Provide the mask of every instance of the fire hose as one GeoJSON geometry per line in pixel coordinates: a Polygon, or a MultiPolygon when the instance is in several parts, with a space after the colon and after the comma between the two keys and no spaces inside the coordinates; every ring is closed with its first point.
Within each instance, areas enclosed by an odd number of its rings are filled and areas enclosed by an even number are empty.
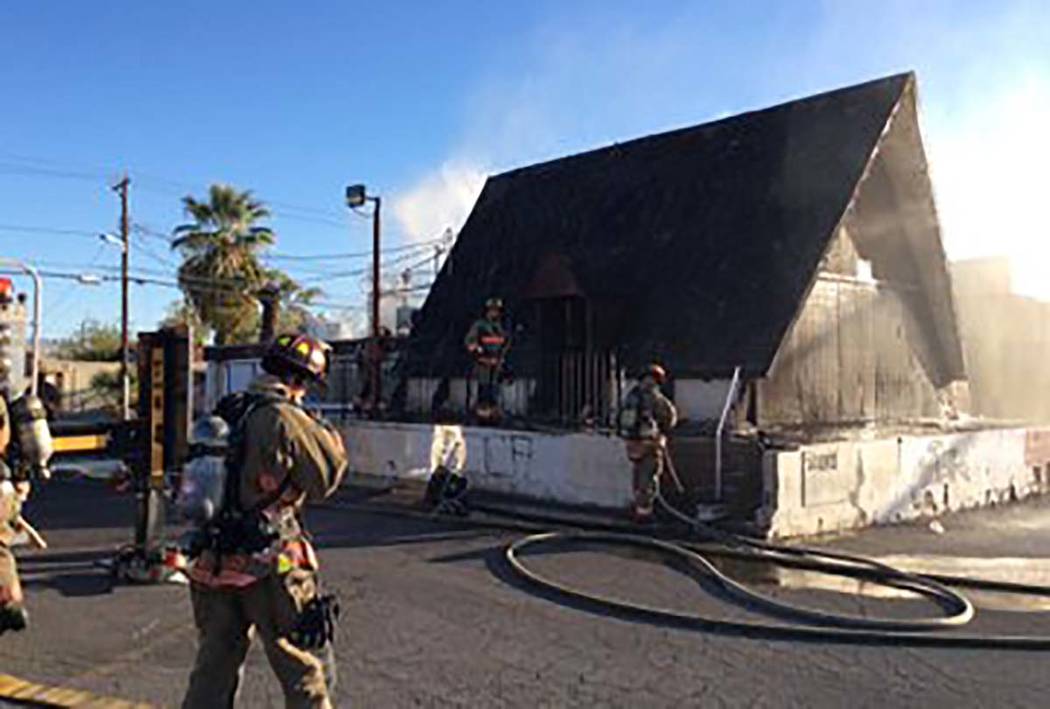
{"type": "Polygon", "coordinates": [[[657,501],[671,516],[687,524],[693,535],[691,541],[668,541],[640,534],[572,529],[534,533],[514,541],[505,549],[505,559],[514,574],[533,588],[590,609],[612,612],[622,618],[714,633],[755,638],[863,644],[898,644],[940,648],[1050,651],[1050,636],[973,635],[945,632],[965,626],[976,616],[972,602],[955,588],[975,588],[1010,593],[1050,596],[1050,587],[967,577],[910,573],[859,555],[760,541],[721,530],[688,515],[669,504],[657,485],[657,501]],[[562,551],[596,546],[643,549],[670,563],[694,580],[707,579],[729,598],[749,608],[789,622],[783,623],[733,620],[628,601],[578,588],[533,570],[522,559],[530,552],[558,549],[562,551]],[[833,613],[787,603],[754,590],[730,577],[710,560],[716,555],[864,580],[910,592],[934,602],[945,612],[942,616],[900,619],[833,613]]]}

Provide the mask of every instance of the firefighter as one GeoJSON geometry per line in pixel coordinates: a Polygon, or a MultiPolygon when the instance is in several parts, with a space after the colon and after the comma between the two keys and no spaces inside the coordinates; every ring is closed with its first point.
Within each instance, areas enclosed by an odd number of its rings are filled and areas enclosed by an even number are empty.
{"type": "Polygon", "coordinates": [[[658,481],[663,471],[666,453],[666,436],[677,424],[677,412],[675,406],[660,390],[667,377],[666,371],[658,364],[651,364],[646,369],[639,382],[626,396],[619,412],[619,432],[624,441],[627,456],[632,463],[634,500],[632,516],[639,523],[651,522],[658,481]]]}
{"type": "Polygon", "coordinates": [[[335,667],[331,644],[334,615],[338,613],[332,598],[319,594],[317,559],[301,521],[304,502],[324,499],[336,491],[347,468],[347,457],[338,433],[300,407],[309,384],[323,384],[328,370],[328,345],[304,335],[281,335],[274,340],[261,361],[265,374],[252,383],[247,394],[231,394],[232,405],[221,402],[216,411],[231,423],[223,498],[215,518],[201,529],[189,569],[192,605],[199,636],[198,652],[183,707],[232,707],[253,627],[281,684],[288,707],[329,707],[335,667]]]}
{"type": "Polygon", "coordinates": [[[497,420],[501,414],[498,399],[498,390],[504,358],[509,342],[502,323],[503,304],[501,299],[493,297],[486,300],[484,316],[475,321],[465,339],[465,347],[474,360],[473,377],[477,384],[477,398],[475,412],[479,419],[487,422],[497,420]]]}
{"type": "Polygon", "coordinates": [[[17,537],[24,534],[35,547],[43,549],[48,546],[39,533],[21,516],[21,509],[30,494],[30,478],[46,479],[50,477],[48,463],[53,451],[51,435],[46,422],[46,412],[40,399],[28,392],[8,406],[6,394],[0,396],[0,634],[8,630],[25,630],[29,619],[23,604],[24,598],[11,545],[17,537]],[[12,439],[16,435],[17,453],[12,456],[12,439]]]}
{"type": "Polygon", "coordinates": [[[14,556],[10,548],[19,531],[18,524],[22,504],[28,496],[30,487],[27,481],[15,481],[6,460],[8,446],[11,438],[11,421],[4,397],[0,397],[0,634],[8,630],[16,631],[25,629],[28,619],[23,604],[23,596],[14,556]]]}

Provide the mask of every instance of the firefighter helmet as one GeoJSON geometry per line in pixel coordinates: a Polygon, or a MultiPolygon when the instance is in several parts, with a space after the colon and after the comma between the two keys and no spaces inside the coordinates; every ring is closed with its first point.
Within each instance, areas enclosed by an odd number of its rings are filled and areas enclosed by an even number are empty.
{"type": "Polygon", "coordinates": [[[281,334],[273,340],[262,359],[262,368],[267,372],[279,377],[293,376],[322,383],[328,374],[330,345],[320,340],[301,334],[281,334]]]}
{"type": "Polygon", "coordinates": [[[660,365],[656,363],[652,363],[645,369],[645,375],[650,376],[656,381],[656,383],[661,385],[665,383],[667,376],[666,370],[660,365]]]}
{"type": "Polygon", "coordinates": [[[503,310],[503,302],[501,298],[497,297],[491,297],[486,300],[485,305],[485,310],[503,310]]]}

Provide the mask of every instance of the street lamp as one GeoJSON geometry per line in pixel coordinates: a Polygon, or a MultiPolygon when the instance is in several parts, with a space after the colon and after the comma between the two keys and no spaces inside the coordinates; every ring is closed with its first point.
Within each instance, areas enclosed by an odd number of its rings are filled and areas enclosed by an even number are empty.
{"type": "Polygon", "coordinates": [[[129,331],[129,299],[128,294],[129,244],[126,237],[120,237],[106,233],[100,233],[99,238],[105,243],[120,247],[122,253],[121,268],[122,303],[121,310],[121,369],[122,391],[122,417],[124,421],[130,420],[129,331]]]}
{"type": "Polygon", "coordinates": [[[119,248],[123,249],[123,241],[118,237],[114,235],[106,233],[100,233],[99,238],[104,242],[118,247],[119,248]]]}
{"type": "Polygon", "coordinates": [[[379,409],[381,378],[381,370],[382,348],[380,340],[380,219],[381,197],[368,195],[364,184],[355,184],[347,187],[345,192],[346,204],[351,210],[364,206],[367,201],[374,201],[373,220],[373,253],[372,276],[372,337],[373,353],[371,371],[372,400],[371,405],[372,416],[377,418],[379,409]]]}

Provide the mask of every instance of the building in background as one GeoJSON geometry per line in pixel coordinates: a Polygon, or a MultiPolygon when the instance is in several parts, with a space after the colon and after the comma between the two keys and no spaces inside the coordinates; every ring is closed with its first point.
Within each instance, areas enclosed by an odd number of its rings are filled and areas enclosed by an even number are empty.
{"type": "Polygon", "coordinates": [[[92,385],[97,375],[104,374],[116,379],[120,372],[120,362],[67,360],[45,357],[40,360],[40,370],[42,381],[53,394],[54,400],[46,402],[56,415],[62,415],[86,412],[114,405],[110,397],[92,385]]]}
{"type": "Polygon", "coordinates": [[[951,265],[959,321],[970,380],[973,413],[993,419],[1045,422],[1050,420],[1050,303],[1013,293],[1009,258],[1002,257],[959,261],[951,265]]]}
{"type": "MultiPolygon", "coordinates": [[[[329,340],[333,348],[327,386],[323,392],[313,392],[312,402],[333,418],[343,418],[360,413],[362,395],[366,392],[370,374],[365,358],[367,339],[329,340]]],[[[228,393],[245,390],[251,381],[262,373],[261,359],[266,346],[258,344],[205,347],[203,354],[205,372],[201,395],[195,404],[196,412],[211,411],[220,399],[228,393]]],[[[404,383],[401,373],[404,345],[404,338],[391,337],[384,340],[383,383],[381,394],[382,407],[386,411],[401,408],[396,400],[403,395],[404,383]]]]}

